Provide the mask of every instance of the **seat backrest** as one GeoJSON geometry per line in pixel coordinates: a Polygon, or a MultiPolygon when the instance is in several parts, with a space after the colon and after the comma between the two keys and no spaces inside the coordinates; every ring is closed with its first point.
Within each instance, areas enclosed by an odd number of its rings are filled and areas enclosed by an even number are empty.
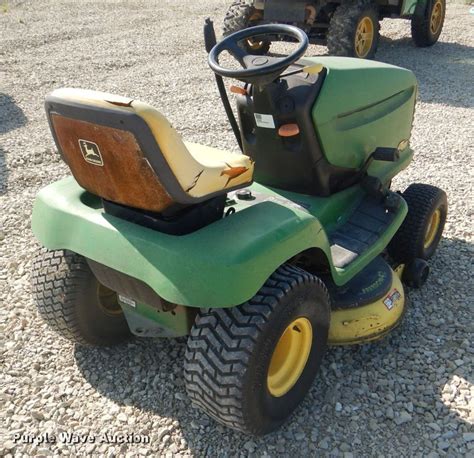
{"type": "Polygon", "coordinates": [[[197,203],[250,183],[253,175],[249,172],[233,187],[226,187],[226,178],[221,172],[228,167],[224,160],[207,164],[191,153],[179,135],[164,116],[148,104],[135,100],[101,92],[76,89],[59,89],[48,95],[45,104],[52,133],[59,151],[78,183],[88,191],[110,201],[148,211],[161,212],[174,204],[189,205],[197,203]]]}

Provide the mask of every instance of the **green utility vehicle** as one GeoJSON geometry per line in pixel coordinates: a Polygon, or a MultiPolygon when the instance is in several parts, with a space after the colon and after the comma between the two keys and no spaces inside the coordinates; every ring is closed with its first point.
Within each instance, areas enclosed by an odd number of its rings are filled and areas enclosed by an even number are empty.
{"type": "MultiPolygon", "coordinates": [[[[431,46],[437,41],[441,33],[444,21],[446,5],[445,0],[279,0],[234,0],[227,12],[224,20],[223,31],[225,36],[248,27],[271,23],[293,24],[304,30],[307,34],[311,43],[327,45],[330,55],[366,58],[373,58],[377,49],[379,38],[380,20],[387,18],[401,18],[411,20],[411,33],[415,45],[421,47],[431,46]]],[[[244,45],[253,53],[267,54],[270,46],[270,39],[256,41],[248,40],[244,45]]]]}
{"type": "Polygon", "coordinates": [[[401,321],[405,305],[403,284],[420,287],[428,277],[428,260],[434,253],[442,236],[447,210],[446,193],[432,185],[412,184],[402,193],[391,191],[391,180],[410,163],[414,154],[409,144],[417,89],[416,79],[411,71],[378,62],[336,57],[302,58],[309,43],[304,31],[289,25],[265,25],[239,31],[216,44],[211,22],[205,28],[210,67],[214,71],[222,98],[243,155],[183,141],[167,119],[152,106],[131,98],[78,89],[58,89],[46,97],[46,112],[57,148],[73,174],[40,190],[34,205],[32,229],[43,247],[35,260],[32,281],[39,312],[56,331],[79,344],[108,345],[122,342],[132,335],[147,337],[188,337],[184,366],[185,385],[190,400],[224,425],[255,435],[267,433],[281,425],[306,395],[321,364],[327,344],[340,345],[367,342],[384,336],[401,321]],[[252,56],[239,45],[248,40],[265,40],[285,34],[298,44],[287,57],[252,56]],[[244,84],[230,88],[237,94],[238,125],[232,113],[222,77],[235,78],[244,84]],[[240,67],[224,68],[218,61],[224,50],[232,53],[240,67]]]}

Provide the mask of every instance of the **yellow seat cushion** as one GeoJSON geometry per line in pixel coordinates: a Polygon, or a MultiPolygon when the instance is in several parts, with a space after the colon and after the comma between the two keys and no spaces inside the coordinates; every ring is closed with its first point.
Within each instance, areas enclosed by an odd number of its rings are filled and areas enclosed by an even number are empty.
{"type": "Polygon", "coordinates": [[[199,144],[184,142],[179,134],[173,127],[164,115],[150,105],[140,101],[103,92],[67,88],[54,91],[52,95],[57,98],[95,107],[100,107],[112,110],[132,112],[138,115],[146,122],[154,136],[160,151],[183,191],[192,197],[199,198],[228,189],[244,186],[252,182],[254,164],[248,156],[231,153],[199,144]]]}

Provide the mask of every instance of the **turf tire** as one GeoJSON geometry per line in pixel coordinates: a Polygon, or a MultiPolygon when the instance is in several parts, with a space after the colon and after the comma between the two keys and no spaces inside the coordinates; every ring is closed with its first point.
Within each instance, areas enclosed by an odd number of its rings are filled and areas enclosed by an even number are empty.
{"type": "Polygon", "coordinates": [[[417,258],[408,263],[407,263],[403,271],[402,278],[403,283],[410,287],[415,288],[421,288],[426,282],[430,271],[428,263],[424,259],[417,258]]]}
{"type": "MultiPolygon", "coordinates": [[[[252,16],[256,13],[255,7],[246,1],[242,0],[237,0],[231,4],[226,13],[223,24],[223,36],[225,37],[233,33],[258,24],[251,20],[252,16]]],[[[268,39],[261,42],[261,47],[256,49],[249,46],[245,44],[245,49],[252,54],[261,55],[268,53],[271,43],[268,39]]]]}
{"type": "Polygon", "coordinates": [[[311,386],[321,363],[326,347],[330,316],[329,296],[326,288],[320,279],[294,266],[284,264],[269,278],[260,290],[252,299],[240,306],[224,309],[206,309],[199,312],[189,338],[185,358],[185,381],[188,394],[192,402],[201,408],[212,417],[224,425],[248,434],[259,435],[265,434],[279,427],[302,400],[311,386]],[[288,325],[297,317],[304,317],[311,321],[313,336],[310,353],[304,369],[294,385],[287,393],[279,397],[271,396],[267,384],[267,374],[274,348],[288,325]]]}
{"type": "Polygon", "coordinates": [[[42,248],[34,261],[32,276],[32,283],[33,291],[39,313],[52,329],[64,337],[76,343],[83,345],[110,345],[119,343],[127,339],[131,334],[123,313],[108,313],[99,305],[98,290],[98,282],[89,267],[85,258],[75,253],[64,250],[58,250],[52,251],[42,248]]]}
{"type": "Polygon", "coordinates": [[[425,184],[416,183],[410,185],[403,193],[402,195],[408,205],[408,213],[403,223],[390,243],[388,247],[388,251],[392,258],[400,262],[407,263],[412,262],[419,258],[426,260],[432,257],[436,250],[441,238],[447,215],[448,206],[446,193],[442,190],[434,186],[425,184]],[[432,243],[426,249],[424,245],[426,233],[433,214],[438,208],[440,211],[440,223],[432,243]]]}
{"type": "Polygon", "coordinates": [[[356,52],[355,47],[355,35],[358,23],[362,17],[369,16],[374,24],[374,35],[372,45],[368,53],[365,57],[367,59],[373,59],[377,50],[379,39],[379,33],[380,27],[378,10],[376,5],[372,2],[367,0],[355,0],[341,3],[336,9],[330,21],[327,36],[327,46],[330,55],[340,56],[359,57],[356,52]]]}

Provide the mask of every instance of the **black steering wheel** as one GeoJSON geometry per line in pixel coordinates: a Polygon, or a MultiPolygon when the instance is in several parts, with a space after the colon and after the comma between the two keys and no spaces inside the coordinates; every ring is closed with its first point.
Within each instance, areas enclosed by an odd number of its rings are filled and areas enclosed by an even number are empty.
{"type": "Polygon", "coordinates": [[[211,69],[220,76],[234,78],[245,82],[262,86],[271,82],[277,78],[285,69],[303,56],[309,44],[307,36],[305,32],[295,26],[279,24],[270,24],[252,27],[231,34],[215,45],[209,53],[208,62],[211,69]],[[262,56],[249,54],[239,43],[245,40],[256,38],[269,40],[280,35],[285,35],[294,39],[298,44],[297,48],[290,54],[284,57],[262,56]],[[219,57],[224,51],[228,51],[239,63],[242,68],[235,70],[223,67],[219,63],[219,57]]]}

